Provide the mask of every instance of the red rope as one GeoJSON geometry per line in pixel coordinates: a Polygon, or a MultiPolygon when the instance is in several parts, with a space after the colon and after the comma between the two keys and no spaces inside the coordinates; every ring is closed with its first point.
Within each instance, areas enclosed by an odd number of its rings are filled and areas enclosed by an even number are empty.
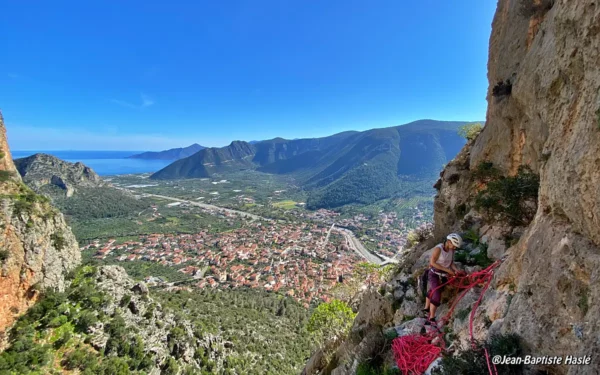
{"type": "MultiPolygon", "coordinates": [[[[445,343],[442,332],[438,330],[423,334],[413,334],[400,337],[393,340],[392,345],[392,349],[397,366],[403,375],[420,375],[424,373],[431,364],[440,354],[445,347],[445,343]]],[[[448,313],[438,321],[439,326],[445,325],[451,317],[454,310],[459,301],[465,296],[467,292],[476,286],[483,284],[482,292],[473,307],[470,315],[469,330],[472,347],[476,348],[473,336],[473,323],[476,311],[493,278],[493,271],[502,261],[498,260],[485,269],[465,276],[456,276],[449,278],[449,280],[430,291],[428,295],[431,296],[434,292],[448,284],[462,290],[460,294],[454,300],[450,306],[448,313]]],[[[488,369],[491,375],[497,375],[497,371],[494,365],[490,366],[489,353],[484,347],[488,369]]]]}
{"type": "Polygon", "coordinates": [[[423,374],[432,362],[440,355],[442,348],[431,343],[433,341],[429,335],[409,335],[394,339],[392,344],[392,348],[398,367],[404,375],[418,375],[423,374]]]}

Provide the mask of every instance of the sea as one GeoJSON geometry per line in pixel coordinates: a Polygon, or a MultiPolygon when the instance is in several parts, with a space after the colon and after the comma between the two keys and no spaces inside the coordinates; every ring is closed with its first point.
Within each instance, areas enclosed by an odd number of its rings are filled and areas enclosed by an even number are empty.
{"type": "Polygon", "coordinates": [[[163,168],[173,162],[172,160],[157,160],[129,159],[126,157],[137,154],[145,151],[40,151],[11,151],[13,159],[25,157],[38,153],[43,153],[55,156],[63,160],[70,162],[80,162],[91,168],[97,173],[102,176],[106,176],[128,174],[153,173],[163,168]]]}

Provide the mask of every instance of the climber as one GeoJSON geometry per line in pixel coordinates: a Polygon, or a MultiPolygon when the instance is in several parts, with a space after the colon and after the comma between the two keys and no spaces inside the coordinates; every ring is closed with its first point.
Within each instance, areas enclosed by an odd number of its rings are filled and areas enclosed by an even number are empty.
{"type": "Polygon", "coordinates": [[[448,275],[453,276],[463,273],[456,267],[453,260],[455,250],[462,245],[462,239],[460,235],[453,233],[448,235],[445,242],[437,245],[433,248],[433,252],[430,259],[430,268],[425,271],[427,274],[427,284],[429,284],[429,294],[426,298],[426,303],[423,312],[429,315],[426,324],[435,324],[435,313],[437,308],[440,304],[443,287],[438,287],[446,282],[448,275]]]}

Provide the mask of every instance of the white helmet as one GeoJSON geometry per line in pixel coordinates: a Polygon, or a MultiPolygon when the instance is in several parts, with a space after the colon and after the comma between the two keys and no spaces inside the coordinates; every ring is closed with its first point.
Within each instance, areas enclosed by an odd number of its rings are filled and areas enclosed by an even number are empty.
{"type": "Polygon", "coordinates": [[[463,241],[460,235],[456,233],[452,233],[447,236],[447,240],[451,241],[452,244],[458,248],[460,248],[462,244],[463,241]]]}

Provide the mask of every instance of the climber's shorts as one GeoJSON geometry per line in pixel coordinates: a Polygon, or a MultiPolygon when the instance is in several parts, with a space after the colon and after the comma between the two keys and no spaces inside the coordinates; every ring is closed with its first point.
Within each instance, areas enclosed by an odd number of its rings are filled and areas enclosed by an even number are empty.
{"type": "Polygon", "coordinates": [[[444,287],[439,288],[439,286],[447,282],[447,278],[439,275],[430,270],[428,274],[428,296],[430,300],[430,303],[437,307],[441,305],[441,295],[444,287]]]}

